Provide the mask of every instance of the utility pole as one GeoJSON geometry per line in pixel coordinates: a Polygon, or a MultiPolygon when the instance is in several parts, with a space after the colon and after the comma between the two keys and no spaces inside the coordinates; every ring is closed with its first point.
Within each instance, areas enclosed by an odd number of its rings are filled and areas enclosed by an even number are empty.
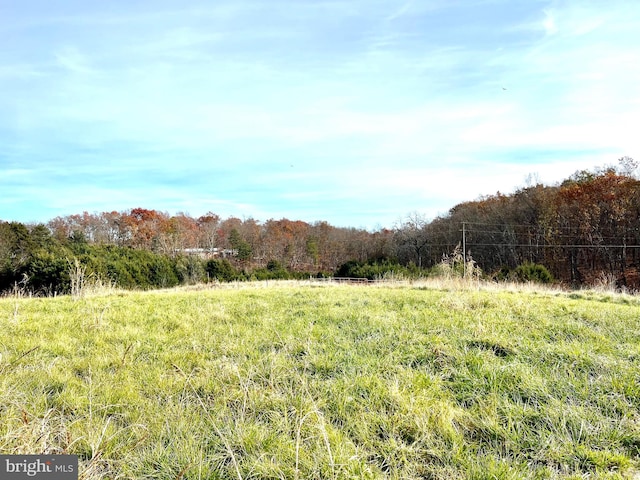
{"type": "Polygon", "coordinates": [[[463,278],[466,278],[466,222],[462,222],[462,233],[463,259],[463,278]]]}

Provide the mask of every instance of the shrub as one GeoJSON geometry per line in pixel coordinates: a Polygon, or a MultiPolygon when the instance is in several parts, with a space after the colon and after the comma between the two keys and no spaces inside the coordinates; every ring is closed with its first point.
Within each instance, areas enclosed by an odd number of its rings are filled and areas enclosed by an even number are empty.
{"type": "Polygon", "coordinates": [[[175,265],[168,257],[151,253],[152,252],[145,252],[148,256],[148,272],[149,286],[162,288],[171,287],[178,285],[180,281],[176,272],[175,265]]]}
{"type": "Polygon", "coordinates": [[[203,281],[206,277],[203,262],[200,258],[192,255],[185,255],[175,258],[175,268],[181,284],[195,284],[203,281]]]}
{"type": "Polygon", "coordinates": [[[415,278],[420,276],[421,272],[419,269],[403,266],[393,261],[385,259],[365,262],[349,261],[339,267],[335,276],[339,278],[365,278],[372,280],[390,278],[415,278]]]}
{"type": "Polygon", "coordinates": [[[222,259],[214,259],[207,261],[205,269],[209,279],[225,282],[229,282],[241,279],[242,276],[240,272],[234,268],[228,260],[222,259]]]}
{"type": "Polygon", "coordinates": [[[543,265],[530,262],[526,262],[516,267],[512,274],[511,278],[517,281],[524,282],[530,282],[546,284],[554,281],[553,276],[545,266],[543,265]]]}
{"type": "Polygon", "coordinates": [[[39,251],[34,253],[26,269],[26,274],[29,280],[28,286],[34,293],[41,294],[65,293],[69,292],[70,286],[69,268],[67,262],[63,257],[54,255],[55,253],[44,251],[39,251]]]}
{"type": "Polygon", "coordinates": [[[150,251],[111,245],[104,246],[90,246],[88,253],[80,257],[80,261],[87,266],[87,274],[95,274],[98,278],[107,279],[122,288],[162,288],[175,286],[180,283],[178,268],[175,261],[164,255],[157,254],[150,251]]]}

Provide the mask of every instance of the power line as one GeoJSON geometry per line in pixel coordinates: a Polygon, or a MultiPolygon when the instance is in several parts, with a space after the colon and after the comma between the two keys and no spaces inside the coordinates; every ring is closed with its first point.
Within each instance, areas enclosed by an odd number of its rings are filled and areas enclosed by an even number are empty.
{"type": "MultiPolygon", "coordinates": [[[[540,229],[563,230],[579,230],[581,227],[571,226],[563,226],[553,225],[543,226],[528,224],[517,224],[495,223],[471,222],[466,221],[461,223],[468,225],[475,225],[496,227],[509,228],[517,228],[540,229]]],[[[626,230],[631,231],[640,231],[640,227],[630,227],[626,230]]]]}
{"type": "Polygon", "coordinates": [[[472,246],[495,246],[510,247],[529,248],[533,249],[538,248],[640,248],[640,245],[598,245],[570,244],[543,244],[539,245],[533,244],[521,244],[499,243],[470,243],[466,242],[467,247],[472,246]]]}
{"type": "Polygon", "coordinates": [[[624,237],[624,235],[610,235],[606,236],[598,235],[581,235],[577,234],[573,235],[569,234],[555,234],[545,235],[541,233],[511,232],[481,231],[471,231],[467,230],[466,232],[467,238],[482,237],[482,234],[492,234],[490,235],[500,234],[504,238],[522,237],[529,238],[552,238],[556,239],[563,238],[571,238],[573,239],[577,237],[588,238],[594,241],[619,240],[621,236],[624,237]]]}
{"type": "Polygon", "coordinates": [[[617,235],[613,234],[609,235],[602,235],[597,232],[581,232],[579,231],[571,233],[557,233],[546,231],[533,231],[531,230],[527,231],[505,230],[472,230],[466,229],[466,234],[493,234],[515,236],[553,236],[554,238],[563,237],[591,236],[603,239],[608,238],[618,238],[622,236],[628,236],[633,237],[637,235],[637,232],[621,232],[617,235]]]}

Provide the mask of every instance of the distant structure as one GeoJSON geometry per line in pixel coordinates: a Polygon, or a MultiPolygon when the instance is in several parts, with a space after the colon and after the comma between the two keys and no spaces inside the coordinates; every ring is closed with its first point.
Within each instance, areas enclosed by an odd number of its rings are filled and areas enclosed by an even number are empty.
{"type": "Polygon", "coordinates": [[[233,257],[237,256],[238,252],[236,249],[229,249],[211,248],[207,249],[203,248],[186,248],[184,249],[177,249],[175,253],[180,253],[188,255],[198,256],[200,258],[205,259],[224,258],[233,257]]]}

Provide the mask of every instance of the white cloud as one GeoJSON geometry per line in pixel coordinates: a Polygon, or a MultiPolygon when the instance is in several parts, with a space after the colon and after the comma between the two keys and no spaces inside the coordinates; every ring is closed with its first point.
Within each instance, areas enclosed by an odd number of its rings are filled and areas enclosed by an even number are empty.
{"type": "Polygon", "coordinates": [[[76,47],[68,46],[54,53],[57,64],[63,69],[75,74],[90,74],[95,72],[90,66],[87,56],[81,53],[76,47]]]}
{"type": "Polygon", "coordinates": [[[545,17],[543,23],[544,30],[547,35],[553,35],[558,32],[558,28],[556,24],[556,19],[553,11],[548,10],[544,10],[545,17]]]}
{"type": "Polygon", "coordinates": [[[399,8],[393,11],[386,19],[388,21],[392,21],[397,19],[408,13],[412,6],[413,6],[414,2],[413,0],[409,0],[409,1],[404,2],[399,8]]]}

